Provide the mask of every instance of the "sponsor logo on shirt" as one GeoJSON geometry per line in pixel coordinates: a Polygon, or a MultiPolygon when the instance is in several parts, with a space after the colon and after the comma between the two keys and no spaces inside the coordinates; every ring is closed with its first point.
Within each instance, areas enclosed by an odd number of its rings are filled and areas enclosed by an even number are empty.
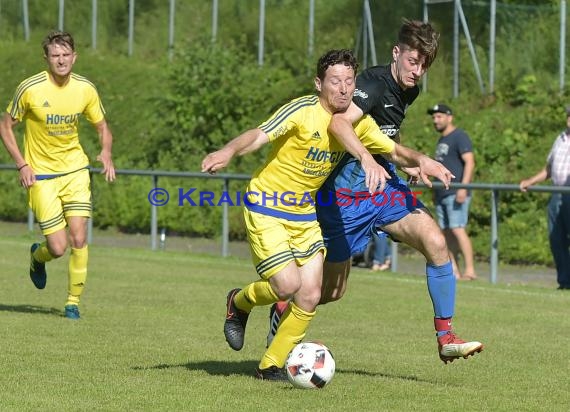
{"type": "Polygon", "coordinates": [[[341,157],[344,153],[344,151],[332,151],[321,150],[315,147],[308,148],[307,154],[305,158],[313,161],[322,162],[328,162],[335,163],[339,161],[341,157]]]}
{"type": "Polygon", "coordinates": [[[398,134],[399,130],[395,125],[384,125],[380,127],[380,128],[383,133],[392,138],[398,134]]]}
{"type": "Polygon", "coordinates": [[[73,124],[77,122],[80,115],[80,113],[77,113],[73,114],[67,114],[63,115],[55,114],[46,114],[46,124],[48,125],[67,124],[73,124]]]}
{"type": "Polygon", "coordinates": [[[368,94],[365,92],[359,89],[355,89],[353,96],[355,97],[359,97],[363,99],[367,99],[368,98],[368,94]]]}

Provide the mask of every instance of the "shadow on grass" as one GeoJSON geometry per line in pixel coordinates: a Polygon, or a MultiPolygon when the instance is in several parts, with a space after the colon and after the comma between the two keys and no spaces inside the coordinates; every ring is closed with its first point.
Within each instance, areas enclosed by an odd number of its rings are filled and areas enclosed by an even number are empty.
{"type": "MultiPolygon", "coordinates": [[[[234,375],[254,376],[254,371],[258,364],[257,360],[232,362],[211,360],[211,361],[192,362],[175,364],[160,364],[152,366],[136,366],[131,369],[136,370],[158,370],[174,368],[185,368],[189,370],[201,370],[206,372],[211,375],[227,376],[234,375]]],[[[360,375],[370,377],[376,377],[426,383],[436,383],[429,380],[421,379],[416,376],[410,375],[400,375],[354,369],[337,369],[335,373],[344,374],[360,375]]]]}
{"type": "Polygon", "coordinates": [[[131,369],[138,370],[147,370],[158,369],[156,370],[175,368],[185,368],[189,370],[201,370],[206,372],[211,375],[217,375],[224,376],[237,375],[254,376],[255,372],[254,372],[259,362],[254,360],[248,361],[240,361],[236,362],[220,361],[211,360],[211,361],[192,362],[175,364],[160,364],[152,366],[136,366],[131,369]]]}
{"type": "Polygon", "coordinates": [[[0,311],[26,313],[43,314],[59,316],[63,316],[63,312],[60,309],[37,306],[29,305],[4,305],[0,304],[0,311]]]}
{"type": "Polygon", "coordinates": [[[408,381],[430,383],[435,383],[428,380],[418,378],[417,376],[409,375],[387,374],[387,373],[368,371],[362,370],[340,369],[336,369],[335,373],[346,374],[360,375],[370,377],[378,377],[390,379],[395,379],[408,381]]]}

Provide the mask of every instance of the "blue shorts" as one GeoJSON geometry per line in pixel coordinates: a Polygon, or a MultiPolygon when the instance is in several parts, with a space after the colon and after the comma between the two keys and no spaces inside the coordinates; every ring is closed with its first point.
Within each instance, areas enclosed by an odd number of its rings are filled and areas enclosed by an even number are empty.
{"type": "Polygon", "coordinates": [[[457,203],[455,200],[457,195],[453,194],[440,199],[440,200],[436,205],[436,212],[440,228],[445,229],[449,229],[466,227],[468,220],[469,204],[470,206],[471,197],[467,196],[464,203],[457,203]]]}
{"type": "Polygon", "coordinates": [[[413,193],[404,181],[398,177],[388,180],[383,192],[372,195],[364,191],[353,192],[347,189],[327,190],[326,185],[319,191],[317,199],[317,217],[322,229],[324,241],[327,248],[326,261],[341,262],[347,260],[353,255],[365,250],[373,232],[377,228],[399,220],[416,210],[425,207],[417,197],[418,192],[413,193]]]}

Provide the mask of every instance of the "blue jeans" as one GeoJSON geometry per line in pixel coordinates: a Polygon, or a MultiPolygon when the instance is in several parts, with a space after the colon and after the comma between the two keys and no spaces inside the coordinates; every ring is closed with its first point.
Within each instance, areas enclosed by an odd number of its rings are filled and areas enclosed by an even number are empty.
{"type": "Polygon", "coordinates": [[[570,288],[570,198],[570,194],[554,193],[549,201],[548,210],[548,226],[550,247],[553,256],[557,271],[557,280],[560,287],[566,288],[570,288]]]}
{"type": "Polygon", "coordinates": [[[391,246],[388,241],[388,236],[383,232],[379,234],[375,232],[373,236],[374,246],[373,263],[380,265],[391,259],[391,246]]]}

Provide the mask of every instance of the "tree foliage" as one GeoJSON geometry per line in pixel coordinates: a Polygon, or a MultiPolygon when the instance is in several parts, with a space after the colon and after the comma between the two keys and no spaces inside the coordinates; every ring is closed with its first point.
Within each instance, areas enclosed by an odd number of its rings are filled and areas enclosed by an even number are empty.
{"type": "MultiPolygon", "coordinates": [[[[280,105],[297,96],[314,92],[312,80],[316,58],[330,48],[358,47],[361,57],[364,43],[356,41],[362,19],[363,0],[315,0],[314,49],[309,51],[307,0],[267,0],[263,61],[259,66],[259,1],[235,0],[219,2],[218,33],[213,42],[211,1],[197,0],[177,1],[173,50],[168,49],[168,2],[157,0],[136,0],[133,56],[127,56],[129,0],[98,0],[97,49],[93,49],[91,34],[91,2],[66,2],[65,28],[75,34],[79,55],[75,70],[92,80],[100,91],[115,138],[114,157],[117,168],[199,171],[201,157],[240,133],[261,123],[280,105]]],[[[408,110],[402,133],[404,143],[427,153],[433,152],[437,136],[425,111],[436,102],[445,101],[455,109],[456,124],[468,132],[474,143],[477,164],[475,182],[516,183],[541,169],[553,140],[564,126],[563,107],[569,103],[568,93],[559,94],[559,0],[504,0],[498,3],[494,94],[482,96],[468,47],[471,40],[486,87],[488,82],[490,20],[488,2],[462,0],[470,35],[467,40],[460,26],[458,98],[452,98],[453,70],[453,3],[429,4],[429,19],[441,33],[441,49],[428,77],[428,88],[408,110]]],[[[20,80],[44,69],[40,41],[47,31],[57,26],[58,1],[29,0],[31,43],[23,42],[21,1],[2,2],[0,13],[0,45],[2,49],[0,99],[6,105],[20,80]]],[[[546,236],[545,209],[548,195],[507,192],[500,194],[500,257],[507,262],[551,262],[546,236]]],[[[121,176],[115,185],[102,184],[102,179],[94,178],[95,224],[102,227],[115,226],[125,231],[149,231],[150,209],[146,195],[152,187],[151,178],[121,176]]],[[[422,2],[403,2],[399,0],[370,0],[378,64],[388,63],[402,17],[422,19],[422,2]]],[[[220,207],[177,206],[175,198],[159,211],[159,225],[177,233],[213,236],[220,234],[220,207]]],[[[489,255],[490,193],[475,192],[470,222],[476,253],[483,258],[489,255]]],[[[0,173],[2,191],[13,195],[0,198],[0,219],[25,220],[25,196],[13,174],[0,173]]],[[[221,181],[160,179],[158,184],[176,195],[178,188],[221,191],[221,181]]],[[[235,159],[228,171],[250,174],[261,163],[264,152],[235,159]]],[[[95,132],[87,125],[81,125],[81,140],[90,158],[94,160],[100,147],[95,132]]],[[[240,207],[232,207],[231,212],[231,237],[243,238],[240,207]]],[[[0,163],[11,163],[7,153],[0,150],[0,163]]],[[[230,185],[233,193],[243,188],[243,180],[230,185]]]]}

